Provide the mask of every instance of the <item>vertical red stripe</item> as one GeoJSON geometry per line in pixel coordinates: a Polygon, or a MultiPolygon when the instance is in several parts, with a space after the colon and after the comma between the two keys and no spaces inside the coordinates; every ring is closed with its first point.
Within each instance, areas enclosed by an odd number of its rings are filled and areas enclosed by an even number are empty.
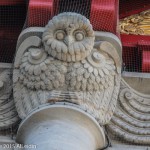
{"type": "Polygon", "coordinates": [[[117,30],[118,14],[118,10],[119,4],[118,0],[92,0],[91,8],[90,19],[91,22],[93,26],[94,30],[103,31],[111,32],[115,34],[117,34],[117,30]]]}
{"type": "Polygon", "coordinates": [[[58,0],[31,0],[29,1],[28,12],[28,18],[27,25],[28,27],[35,26],[45,26],[48,22],[55,14],[57,10],[58,2],[58,0]]]}

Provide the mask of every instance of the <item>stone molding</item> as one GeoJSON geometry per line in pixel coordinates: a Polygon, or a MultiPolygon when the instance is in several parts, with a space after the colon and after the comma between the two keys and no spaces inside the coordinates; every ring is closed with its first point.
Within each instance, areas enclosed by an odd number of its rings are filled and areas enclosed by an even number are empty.
{"type": "Polygon", "coordinates": [[[121,83],[120,94],[119,92],[118,103],[117,108],[111,121],[108,126],[107,126],[109,130],[113,135],[113,137],[116,137],[121,139],[124,141],[134,144],[149,145],[150,143],[150,95],[141,94],[133,89],[122,79],[121,83]]]}
{"type": "Polygon", "coordinates": [[[19,120],[19,119],[15,106],[13,99],[12,92],[13,87],[12,84],[12,64],[2,63],[0,63],[0,128],[1,130],[6,129],[11,127],[16,124],[19,120]]]}
{"type": "Polygon", "coordinates": [[[14,64],[13,80],[14,86],[14,99],[19,116],[23,119],[35,108],[43,104],[60,101],[66,101],[78,104],[79,105],[98,120],[100,124],[104,125],[104,124],[108,123],[112,116],[116,106],[118,93],[119,92],[121,75],[121,60],[118,52],[121,51],[121,46],[120,42],[116,36],[109,33],[94,32],[88,19],[76,13],[62,13],[52,19],[45,28],[30,28],[23,31],[19,37],[17,47],[17,51],[14,64]],[[96,41],[94,42],[95,37],[96,41]]]}
{"type": "Polygon", "coordinates": [[[131,150],[150,150],[150,147],[149,146],[145,146],[133,145],[130,144],[130,145],[123,143],[125,144],[118,143],[114,141],[112,141],[112,147],[109,147],[108,150],[128,150],[126,149],[131,150]]]}

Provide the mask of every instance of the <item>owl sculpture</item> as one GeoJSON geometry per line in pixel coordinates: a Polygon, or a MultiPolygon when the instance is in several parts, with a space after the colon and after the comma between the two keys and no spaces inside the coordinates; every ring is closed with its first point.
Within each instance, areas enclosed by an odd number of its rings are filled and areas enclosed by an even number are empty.
{"type": "Polygon", "coordinates": [[[99,41],[95,42],[95,34],[89,20],[85,17],[76,13],[63,13],[52,18],[41,32],[42,36],[33,36],[23,41],[18,50],[16,55],[13,78],[14,84],[14,98],[17,110],[19,112],[19,116],[23,119],[36,108],[52,102],[68,102],[73,103],[96,118],[102,125],[108,123],[112,116],[116,106],[118,93],[119,92],[121,73],[120,74],[121,67],[121,63],[117,49],[109,42],[105,41],[99,41]],[[35,43],[39,40],[38,44],[35,43]]]}

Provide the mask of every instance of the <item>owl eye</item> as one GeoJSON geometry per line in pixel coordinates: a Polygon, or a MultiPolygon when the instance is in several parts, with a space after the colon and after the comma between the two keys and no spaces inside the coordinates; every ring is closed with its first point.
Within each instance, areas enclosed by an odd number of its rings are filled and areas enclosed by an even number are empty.
{"type": "Polygon", "coordinates": [[[74,36],[75,34],[75,38],[78,42],[79,41],[83,40],[85,36],[84,32],[80,31],[79,31],[75,32],[74,36]]]}
{"type": "Polygon", "coordinates": [[[58,30],[55,34],[57,40],[63,40],[65,37],[65,32],[62,30],[58,30]]]}

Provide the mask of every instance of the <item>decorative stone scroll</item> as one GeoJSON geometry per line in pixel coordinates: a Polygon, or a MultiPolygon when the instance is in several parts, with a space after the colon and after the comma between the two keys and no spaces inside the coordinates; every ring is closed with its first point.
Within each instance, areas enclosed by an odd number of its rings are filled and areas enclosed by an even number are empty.
{"type": "MultiPolygon", "coordinates": [[[[18,130],[16,138],[16,142],[18,143],[22,143],[25,145],[34,145],[36,146],[36,150],[43,150],[47,149],[54,150],[95,150],[102,149],[105,145],[106,141],[105,140],[105,135],[103,129],[93,117],[84,111],[80,109],[77,105],[64,102],[61,102],[57,103],[56,101],[55,105],[46,105],[35,110],[23,120],[18,130]]],[[[25,150],[29,149],[25,148],[25,150]]]]}
{"type": "Polygon", "coordinates": [[[129,87],[127,83],[122,79],[121,83],[121,87],[118,100],[118,105],[113,117],[112,118],[112,119],[108,126],[109,131],[111,131],[114,137],[116,137],[133,144],[133,143],[136,144],[149,145],[150,143],[150,97],[149,95],[145,95],[137,92],[130,87],[129,87]]]}
{"type": "Polygon", "coordinates": [[[10,64],[0,63],[0,130],[6,129],[12,127],[14,125],[19,121],[19,119],[15,106],[12,95],[12,78],[11,80],[12,72],[12,65],[10,64]]]}
{"type": "MultiPolygon", "coordinates": [[[[13,79],[14,89],[14,99],[19,116],[23,119],[36,108],[43,104],[61,101],[65,101],[77,104],[84,110],[91,114],[93,116],[102,124],[108,123],[112,116],[116,106],[118,93],[120,88],[121,68],[121,60],[117,51],[121,51],[121,44],[115,40],[117,36],[110,34],[111,41],[103,40],[94,41],[95,35],[89,20],[80,14],[72,13],[62,13],[50,20],[45,28],[32,28],[28,29],[21,34],[18,41],[17,51],[15,59],[13,79]],[[116,45],[120,48],[116,50],[116,45]]],[[[100,38],[101,32],[97,33],[97,40],[99,36],[100,38]]]]}

